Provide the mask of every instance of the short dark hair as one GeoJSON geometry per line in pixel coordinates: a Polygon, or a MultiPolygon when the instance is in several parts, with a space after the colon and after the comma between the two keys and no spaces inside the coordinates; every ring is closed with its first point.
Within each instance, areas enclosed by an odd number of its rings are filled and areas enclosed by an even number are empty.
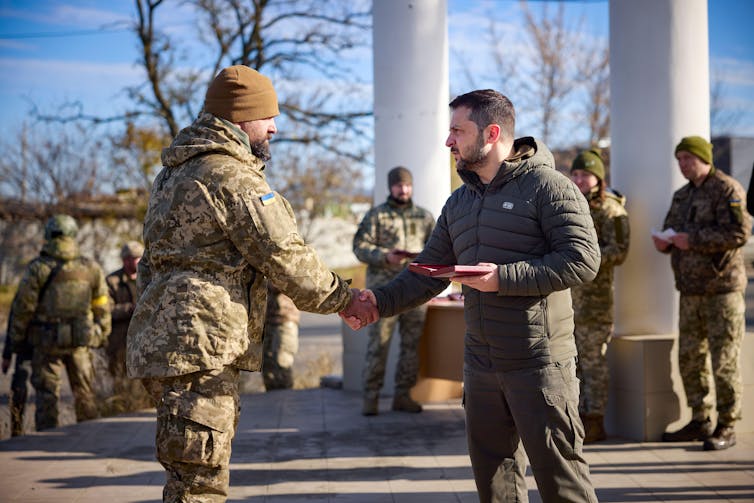
{"type": "Polygon", "coordinates": [[[490,124],[497,124],[501,126],[502,134],[510,138],[514,138],[515,128],[515,112],[513,104],[506,96],[492,89],[485,89],[472,91],[458,96],[450,102],[449,106],[452,110],[461,107],[465,107],[470,110],[469,119],[476,124],[479,130],[481,131],[490,124]]]}

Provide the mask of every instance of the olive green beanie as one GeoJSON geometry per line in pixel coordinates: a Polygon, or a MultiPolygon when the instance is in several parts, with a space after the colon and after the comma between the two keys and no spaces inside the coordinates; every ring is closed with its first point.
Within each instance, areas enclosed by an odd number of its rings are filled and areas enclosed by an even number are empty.
{"type": "Polygon", "coordinates": [[[270,79],[245,65],[236,65],[224,69],[217,75],[210,85],[207,91],[204,104],[205,111],[234,123],[238,123],[269,118],[279,115],[278,103],[275,91],[270,79]]]}
{"type": "Polygon", "coordinates": [[[590,173],[597,177],[600,181],[605,178],[605,169],[600,150],[596,148],[587,150],[583,151],[577,155],[572,164],[570,171],[578,170],[582,170],[590,173]]]}
{"type": "Polygon", "coordinates": [[[682,138],[682,139],[675,149],[675,153],[676,157],[679,151],[683,151],[691,153],[703,161],[704,163],[712,165],[713,157],[712,153],[713,145],[702,137],[698,136],[690,136],[682,138]]]}

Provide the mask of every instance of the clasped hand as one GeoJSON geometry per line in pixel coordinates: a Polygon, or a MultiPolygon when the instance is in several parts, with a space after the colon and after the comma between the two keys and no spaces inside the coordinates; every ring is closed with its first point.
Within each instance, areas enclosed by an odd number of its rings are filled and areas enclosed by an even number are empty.
{"type": "Polygon", "coordinates": [[[353,288],[351,291],[351,300],[345,309],[338,314],[349,326],[353,330],[357,330],[377,321],[379,317],[377,306],[376,298],[371,290],[361,290],[353,288]]]}

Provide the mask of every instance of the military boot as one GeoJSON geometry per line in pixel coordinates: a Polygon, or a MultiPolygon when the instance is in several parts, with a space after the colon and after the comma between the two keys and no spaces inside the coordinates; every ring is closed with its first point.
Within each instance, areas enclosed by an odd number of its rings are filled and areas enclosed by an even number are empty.
{"type": "Polygon", "coordinates": [[[704,439],[703,450],[707,451],[712,450],[723,450],[733,446],[736,444],[736,437],[733,426],[725,425],[718,423],[716,428],[711,437],[704,439]]]}
{"type": "Polygon", "coordinates": [[[604,425],[604,416],[596,413],[589,413],[582,416],[582,419],[585,431],[584,443],[587,444],[598,442],[606,439],[607,437],[604,425]]]}
{"type": "Polygon", "coordinates": [[[713,432],[712,427],[711,420],[707,417],[704,421],[692,420],[682,428],[674,432],[666,432],[662,434],[662,442],[681,442],[705,440],[711,436],[713,432]]]}
{"type": "Polygon", "coordinates": [[[362,410],[362,415],[367,416],[373,416],[378,415],[379,395],[378,393],[368,391],[364,394],[362,410]]]}
{"type": "Polygon", "coordinates": [[[414,413],[419,413],[423,410],[421,405],[417,402],[412,399],[408,393],[401,393],[395,395],[393,399],[392,408],[393,411],[398,411],[414,413]]]}

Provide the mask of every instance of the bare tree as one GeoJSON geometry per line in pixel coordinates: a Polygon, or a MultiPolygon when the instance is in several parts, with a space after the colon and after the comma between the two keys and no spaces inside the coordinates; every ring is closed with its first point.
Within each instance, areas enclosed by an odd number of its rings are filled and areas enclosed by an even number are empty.
{"type": "Polygon", "coordinates": [[[712,137],[717,136],[730,135],[741,122],[743,115],[743,111],[739,109],[729,107],[725,105],[725,101],[727,93],[726,86],[722,75],[722,71],[718,66],[712,67],[710,89],[710,127],[712,137]]]}
{"type": "Polygon", "coordinates": [[[584,20],[582,16],[571,23],[567,22],[566,7],[561,1],[552,12],[550,3],[543,2],[536,12],[523,0],[519,4],[524,23],[513,32],[503,19],[491,18],[486,33],[487,46],[492,47],[486,55],[491,62],[480,72],[474,73],[470,68],[473,58],[460,56],[463,77],[474,87],[492,85],[513,99],[519,114],[521,130],[534,130],[547,143],[573,143],[576,132],[588,125],[590,142],[606,137],[609,129],[609,55],[606,41],[587,37],[584,33],[584,20]]]}
{"type": "Polygon", "coordinates": [[[179,66],[179,44],[157,26],[156,15],[158,9],[166,3],[161,0],[136,0],[137,20],[134,29],[138,36],[142,55],[141,60],[148,78],[148,86],[129,89],[130,94],[142,110],[162,120],[172,136],[176,135],[182,123],[193,119],[201,106],[201,93],[220,68],[229,64],[244,64],[275,77],[281,111],[296,126],[288,131],[282,129],[276,140],[316,146],[326,151],[363,162],[369,152],[362,144],[341,141],[343,131],[362,136],[367,130],[365,119],[371,118],[371,106],[347,98],[356,90],[354,72],[341,61],[344,51],[367,47],[370,11],[358,7],[365,2],[340,1],[326,2],[307,0],[190,0],[198,17],[197,33],[213,53],[210,63],[202,68],[179,66]]]}

